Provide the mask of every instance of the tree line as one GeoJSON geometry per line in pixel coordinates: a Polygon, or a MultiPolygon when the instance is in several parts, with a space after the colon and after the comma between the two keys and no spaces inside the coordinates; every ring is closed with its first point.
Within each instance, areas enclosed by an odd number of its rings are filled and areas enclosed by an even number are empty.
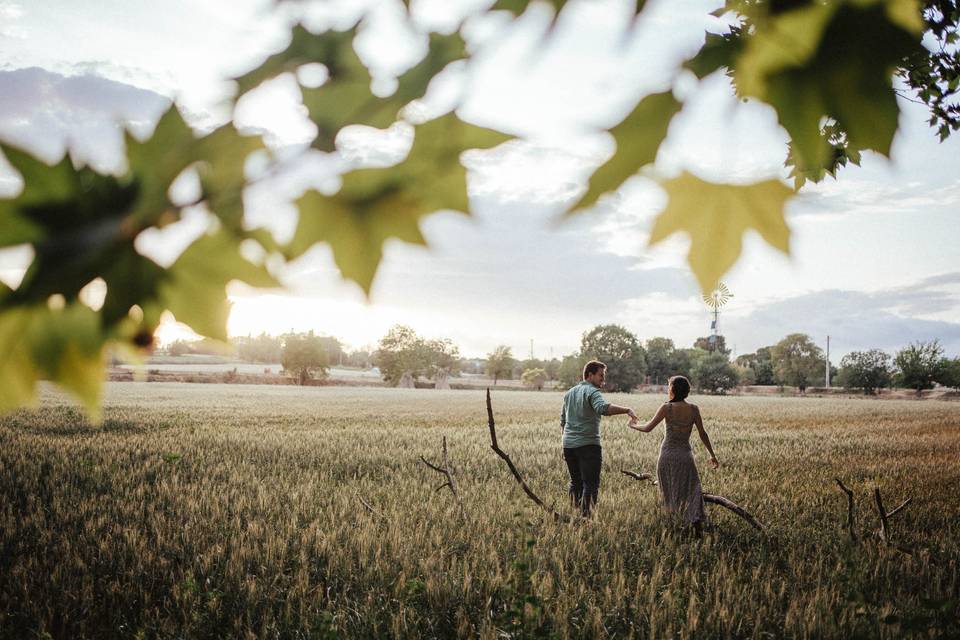
{"type": "MultiPolygon", "coordinates": [[[[680,347],[670,338],[656,336],[642,342],[635,334],[618,324],[599,325],[582,334],[579,351],[558,359],[515,358],[510,346],[500,344],[483,358],[461,358],[458,347],[448,338],[425,338],[410,327],[396,324],[381,338],[375,349],[346,350],[337,338],[308,333],[235,337],[227,347],[215,341],[175,342],[166,347],[170,355],[199,354],[232,355],[249,362],[280,363],[286,372],[300,381],[326,378],[330,366],[337,365],[361,369],[377,367],[384,382],[392,386],[414,386],[418,380],[433,381],[465,373],[487,375],[495,385],[502,380],[519,380],[528,388],[539,389],[556,386],[567,387],[579,383],[582,370],[587,361],[597,359],[607,363],[607,388],[612,391],[628,392],[642,385],[663,385],[671,375],[685,375],[700,392],[721,393],[739,386],[768,385],[797,387],[801,391],[825,384],[827,361],[823,350],[806,334],[794,333],[773,344],[733,358],[723,335],[698,338],[690,347],[680,347]]],[[[830,379],[834,385],[872,395],[882,388],[899,387],[919,391],[939,385],[960,389],[960,358],[947,358],[938,340],[911,343],[893,354],[877,349],[850,352],[842,358],[839,368],[830,365],[830,379]]]]}

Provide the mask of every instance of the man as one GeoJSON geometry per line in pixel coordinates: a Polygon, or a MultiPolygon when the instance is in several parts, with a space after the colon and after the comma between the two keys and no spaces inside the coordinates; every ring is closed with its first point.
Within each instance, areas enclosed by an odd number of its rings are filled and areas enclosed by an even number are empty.
{"type": "Polygon", "coordinates": [[[606,402],[600,392],[605,382],[606,365],[598,361],[589,361],[583,369],[583,381],[565,393],[560,419],[562,434],[563,455],[570,475],[569,494],[574,505],[580,508],[583,516],[588,518],[598,497],[602,457],[600,439],[600,416],[625,414],[632,418],[637,418],[633,410],[606,402]]]}

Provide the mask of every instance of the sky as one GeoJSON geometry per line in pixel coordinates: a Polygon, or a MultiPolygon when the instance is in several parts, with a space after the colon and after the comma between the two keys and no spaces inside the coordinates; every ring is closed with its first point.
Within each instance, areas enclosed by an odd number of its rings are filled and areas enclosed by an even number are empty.
{"type": "MultiPolygon", "coordinates": [[[[673,122],[658,157],[656,172],[665,178],[688,170],[705,179],[741,183],[784,176],[785,136],[769,106],[737,100],[722,74],[698,82],[678,67],[703,41],[704,30],[720,31],[724,23],[708,15],[718,2],[652,0],[633,30],[629,30],[632,1],[581,0],[569,3],[548,35],[552,11],[537,3],[513,25],[504,14],[467,20],[463,32],[476,56],[468,74],[455,64],[437,79],[421,106],[423,113],[442,113],[456,96],[463,96],[460,117],[519,137],[495,150],[465,153],[472,215],[441,211],[423,220],[429,249],[390,240],[369,300],[337,272],[329,249],[322,245],[277,272],[286,289],[262,292],[232,283],[231,335],[312,330],[337,337],[352,348],[372,347],[393,323],[408,324],[424,336],[451,338],[466,357],[482,357],[500,343],[511,346],[516,357],[559,357],[577,350],[581,335],[597,324],[620,323],[643,340],[664,335],[683,347],[709,332],[710,313],[685,262],[689,242],[680,235],[650,249],[646,244],[652,222],[666,198],[652,178],[637,176],[586,213],[563,222],[560,214],[584,192],[587,176],[615,150],[612,138],[601,130],[617,123],[644,94],[671,89],[689,102],[673,122]]],[[[69,147],[75,158],[108,172],[123,169],[122,124],[145,136],[173,98],[197,130],[208,130],[228,118],[234,78],[286,45],[290,22],[302,19],[312,30],[347,27],[363,10],[371,12],[354,44],[380,94],[393,91],[393,78],[424,55],[426,39],[403,21],[399,2],[325,2],[304,10],[267,0],[142,1],[0,0],[0,138],[54,162],[69,147]]],[[[960,138],[938,143],[921,106],[901,100],[902,116],[890,160],[867,152],[860,167],[843,168],[838,179],[806,186],[786,209],[792,234],[789,258],[748,233],[740,261],[723,279],[735,295],[721,313],[721,331],[739,355],[799,331],[824,346],[829,334],[834,364],[848,351],[879,348],[892,352],[913,341],[939,339],[949,355],[960,355],[960,172],[960,138]]],[[[381,133],[354,126],[339,136],[340,154],[309,153],[290,172],[246,190],[248,224],[268,227],[281,241],[291,236],[298,215],[290,202],[310,186],[334,190],[348,161],[395,162],[410,143],[410,132],[402,126],[381,133]]],[[[237,125],[264,131],[277,152],[295,154],[313,135],[292,76],[282,76],[239,101],[237,125]]],[[[188,210],[182,222],[137,238],[137,250],[166,265],[205,227],[206,213],[188,210]]],[[[448,30],[484,0],[414,2],[415,28],[448,30]]],[[[31,255],[21,247],[0,251],[0,279],[15,285],[31,255]]],[[[16,194],[20,181],[12,170],[0,165],[0,194],[16,194]]],[[[162,341],[189,335],[170,318],[161,329],[162,341]]]]}

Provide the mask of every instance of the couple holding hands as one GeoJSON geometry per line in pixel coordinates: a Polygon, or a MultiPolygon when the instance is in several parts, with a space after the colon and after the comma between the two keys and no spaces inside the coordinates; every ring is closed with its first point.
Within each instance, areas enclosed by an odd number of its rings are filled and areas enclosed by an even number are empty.
{"type": "Polygon", "coordinates": [[[699,535],[706,516],[699,477],[689,441],[694,425],[710,456],[710,464],[717,469],[719,464],[703,424],[698,407],[685,401],[690,391],[690,382],[683,376],[671,377],[668,384],[668,401],[661,406],[649,422],[642,426],[632,409],[606,402],[601,393],[605,381],[606,365],[598,361],[590,361],[583,368],[583,380],[565,393],[560,419],[564,458],[570,475],[569,494],[574,502],[588,518],[598,496],[602,458],[599,427],[601,416],[626,414],[630,418],[629,427],[641,432],[651,432],[661,421],[666,420],[666,432],[661,445],[657,465],[657,478],[661,503],[665,511],[679,515],[684,522],[693,525],[699,535]]]}

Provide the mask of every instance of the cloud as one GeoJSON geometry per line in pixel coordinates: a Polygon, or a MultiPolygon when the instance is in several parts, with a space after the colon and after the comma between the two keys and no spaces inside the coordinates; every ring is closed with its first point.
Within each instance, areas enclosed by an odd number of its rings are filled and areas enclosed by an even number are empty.
{"type": "Polygon", "coordinates": [[[0,71],[0,139],[33,152],[47,161],[59,160],[69,145],[76,158],[89,163],[98,169],[116,171],[123,165],[121,123],[125,123],[136,133],[142,135],[150,130],[169,103],[168,99],[156,93],[93,75],[67,76],[34,67],[22,69],[0,71]]]}
{"type": "Polygon", "coordinates": [[[826,336],[831,336],[831,348],[836,360],[849,351],[879,348],[893,353],[912,341],[939,339],[949,354],[960,354],[960,323],[935,317],[956,317],[960,306],[960,271],[927,278],[907,287],[896,287],[870,292],[833,289],[783,299],[756,308],[748,314],[740,317],[730,316],[721,320],[728,343],[739,345],[739,352],[744,353],[776,342],[788,334],[798,332],[810,334],[817,342],[825,342],[826,336]]]}

